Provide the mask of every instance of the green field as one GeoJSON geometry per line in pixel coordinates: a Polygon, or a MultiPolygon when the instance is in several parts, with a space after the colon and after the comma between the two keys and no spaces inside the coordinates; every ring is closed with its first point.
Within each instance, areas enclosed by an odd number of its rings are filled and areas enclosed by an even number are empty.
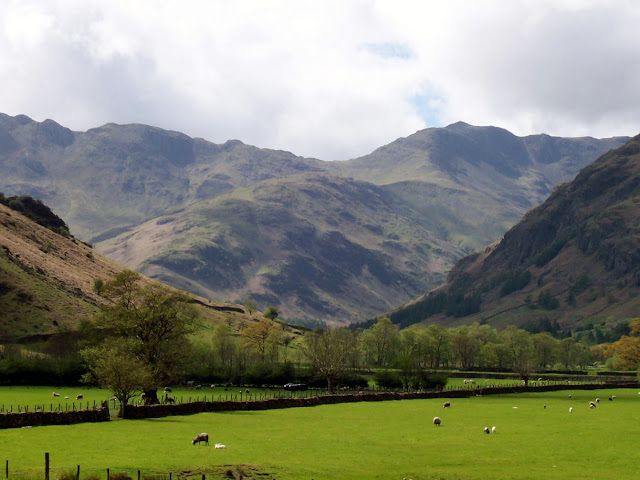
{"type": "Polygon", "coordinates": [[[106,466],[113,471],[142,469],[144,475],[150,472],[210,472],[209,478],[218,478],[227,467],[221,465],[247,465],[268,476],[257,478],[298,479],[505,479],[636,479],[640,462],[640,396],[636,390],[579,391],[475,397],[467,399],[452,399],[452,409],[442,409],[442,400],[415,400],[335,405],[254,412],[213,413],[139,421],[114,421],[109,423],[8,430],[0,431],[0,459],[9,458],[13,477],[33,476],[41,471],[44,451],[50,452],[54,471],[59,472],[81,465],[83,474],[98,473],[104,478],[106,466]],[[210,433],[212,446],[191,446],[190,438],[202,431],[210,433]],[[588,409],[588,402],[597,396],[603,399],[596,409],[588,409]],[[497,426],[496,434],[487,435],[482,432],[483,426],[497,426]],[[431,420],[436,414],[442,418],[443,426],[434,428],[431,420]],[[216,441],[228,447],[220,451],[212,447],[216,441]],[[618,397],[612,402],[606,399],[611,393],[618,397]]]}

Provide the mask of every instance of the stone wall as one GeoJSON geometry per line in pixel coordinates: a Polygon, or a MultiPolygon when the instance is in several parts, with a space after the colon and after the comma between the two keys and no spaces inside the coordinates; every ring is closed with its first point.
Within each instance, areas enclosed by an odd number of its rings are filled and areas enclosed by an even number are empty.
{"type": "Polygon", "coordinates": [[[86,410],[59,412],[46,412],[42,411],[15,413],[6,413],[0,414],[0,429],[7,428],[15,428],[50,425],[64,425],[91,422],[101,422],[110,420],[110,416],[108,407],[101,407],[99,408],[86,410]]]}
{"type": "Polygon", "coordinates": [[[480,387],[469,389],[421,392],[381,392],[377,393],[367,392],[348,394],[324,395],[306,398],[286,398],[249,401],[215,401],[205,402],[201,401],[180,404],[141,406],[128,406],[125,411],[125,418],[132,419],[154,418],[177,415],[187,415],[208,412],[261,410],[316,406],[329,404],[380,401],[441,398],[464,398],[479,395],[504,394],[530,392],[542,392],[566,390],[591,390],[607,388],[640,388],[640,384],[636,382],[621,382],[605,385],[601,383],[585,384],[559,385],[513,386],[484,388],[480,387]]]}

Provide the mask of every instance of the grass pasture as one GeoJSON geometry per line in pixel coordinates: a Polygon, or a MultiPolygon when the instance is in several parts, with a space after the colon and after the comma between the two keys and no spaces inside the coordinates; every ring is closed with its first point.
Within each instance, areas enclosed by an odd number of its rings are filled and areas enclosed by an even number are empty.
{"type": "Polygon", "coordinates": [[[294,479],[488,479],[636,479],[640,462],[640,397],[637,390],[621,389],[502,395],[451,400],[452,408],[442,409],[442,400],[416,400],[345,404],[268,411],[213,413],[157,419],[21,429],[0,431],[0,461],[9,458],[16,477],[36,476],[42,471],[43,452],[50,451],[54,470],[70,470],[80,463],[83,474],[98,473],[104,478],[106,466],[113,472],[140,468],[144,472],[222,472],[226,465],[250,465],[258,472],[270,474],[261,478],[294,479]],[[190,438],[203,430],[210,434],[212,446],[191,446],[190,438]],[[588,409],[588,402],[596,397],[603,399],[596,409],[588,409]],[[431,422],[434,415],[442,417],[443,426],[435,428],[431,422]],[[481,428],[496,425],[496,434],[485,435],[481,428]],[[214,442],[227,444],[226,450],[213,449],[214,442]],[[612,403],[606,399],[612,393],[618,397],[612,403]]]}

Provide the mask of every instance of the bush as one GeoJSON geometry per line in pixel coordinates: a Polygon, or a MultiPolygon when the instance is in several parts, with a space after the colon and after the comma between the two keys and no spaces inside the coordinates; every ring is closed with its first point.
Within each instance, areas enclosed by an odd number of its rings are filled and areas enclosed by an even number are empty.
{"type": "Polygon", "coordinates": [[[351,372],[347,372],[340,377],[336,382],[338,386],[346,387],[354,389],[359,388],[368,388],[368,381],[366,377],[351,372]]]}
{"type": "Polygon", "coordinates": [[[438,373],[432,373],[424,371],[421,371],[419,375],[419,388],[426,390],[430,390],[434,389],[441,390],[446,386],[448,378],[446,375],[438,373]]]}
{"type": "Polygon", "coordinates": [[[398,389],[404,387],[400,376],[398,372],[390,370],[379,370],[374,374],[374,378],[376,383],[379,387],[391,389],[398,389]]]}
{"type": "Polygon", "coordinates": [[[559,302],[556,298],[551,295],[549,291],[539,293],[538,304],[539,306],[547,310],[556,310],[559,306],[559,302]]]}

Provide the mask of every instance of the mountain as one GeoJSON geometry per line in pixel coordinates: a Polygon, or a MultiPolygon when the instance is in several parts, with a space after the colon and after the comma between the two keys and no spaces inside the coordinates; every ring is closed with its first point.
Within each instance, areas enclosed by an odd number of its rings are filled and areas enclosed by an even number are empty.
{"type": "MultiPolygon", "coordinates": [[[[0,342],[13,341],[31,337],[67,332],[76,328],[84,321],[90,321],[104,300],[94,291],[95,280],[108,281],[124,268],[120,265],[96,252],[88,245],[70,236],[67,231],[59,232],[56,225],[43,226],[25,215],[33,212],[20,212],[0,203],[0,342]]],[[[212,324],[222,321],[237,325],[241,322],[250,322],[253,318],[246,314],[241,306],[209,302],[205,299],[193,296],[194,303],[199,310],[205,322],[212,324]]],[[[50,212],[48,208],[40,203],[22,198],[21,203],[28,205],[39,204],[36,210],[41,221],[43,208],[50,212]]],[[[61,221],[57,216],[50,214],[46,218],[61,221]]]]}
{"type": "Polygon", "coordinates": [[[560,138],[543,135],[519,137],[496,127],[476,127],[459,122],[448,127],[424,129],[354,160],[328,162],[300,157],[288,152],[257,148],[233,139],[220,145],[147,125],[108,125],[76,133],[49,119],[39,123],[21,115],[15,117],[0,115],[0,189],[11,195],[32,195],[43,199],[67,220],[72,231],[125,264],[171,284],[211,298],[236,300],[254,298],[263,307],[273,302],[287,315],[343,322],[387,310],[439,284],[457,259],[498,238],[528,210],[546,197],[557,182],[567,180],[602,153],[623,143],[625,139],[560,138]]]}
{"type": "Polygon", "coordinates": [[[235,140],[218,145],[178,133],[144,125],[123,125],[109,124],[83,132],[74,132],[50,120],[36,122],[23,115],[12,117],[0,113],[0,190],[10,194],[30,195],[42,200],[61,214],[79,237],[92,242],[127,227],[201,199],[208,198],[257,181],[310,171],[319,171],[321,162],[299,157],[287,152],[256,148],[235,140]]]}
{"type": "Polygon", "coordinates": [[[252,298],[262,305],[281,305],[285,316],[348,320],[357,316],[376,313],[394,307],[399,299],[418,294],[426,285],[436,286],[442,282],[441,273],[463,254],[462,250],[434,235],[421,225],[419,213],[406,206],[390,191],[372,184],[334,176],[314,174],[267,181],[191,205],[180,211],[151,220],[99,245],[103,252],[150,276],[205,296],[232,299],[252,298]]]}
{"type": "Polygon", "coordinates": [[[582,138],[565,138],[537,135],[518,137],[504,129],[495,127],[479,127],[460,122],[442,128],[430,128],[397,140],[363,157],[345,162],[336,162],[342,174],[388,187],[422,213],[423,218],[430,222],[430,228],[446,232],[447,239],[474,251],[497,239],[520,219],[525,212],[545,200],[555,185],[571,179],[582,168],[607,151],[624,143],[629,137],[618,137],[606,139],[582,138]]]}
{"type": "Polygon", "coordinates": [[[393,312],[392,317],[397,323],[406,324],[426,320],[451,324],[478,320],[496,325],[517,324],[536,330],[587,330],[596,337],[599,329],[613,328],[621,321],[637,316],[640,305],[640,158],[640,135],[621,147],[607,153],[580,172],[572,182],[558,187],[542,205],[528,212],[521,222],[508,231],[500,242],[460,261],[451,272],[446,285],[393,312]]]}

